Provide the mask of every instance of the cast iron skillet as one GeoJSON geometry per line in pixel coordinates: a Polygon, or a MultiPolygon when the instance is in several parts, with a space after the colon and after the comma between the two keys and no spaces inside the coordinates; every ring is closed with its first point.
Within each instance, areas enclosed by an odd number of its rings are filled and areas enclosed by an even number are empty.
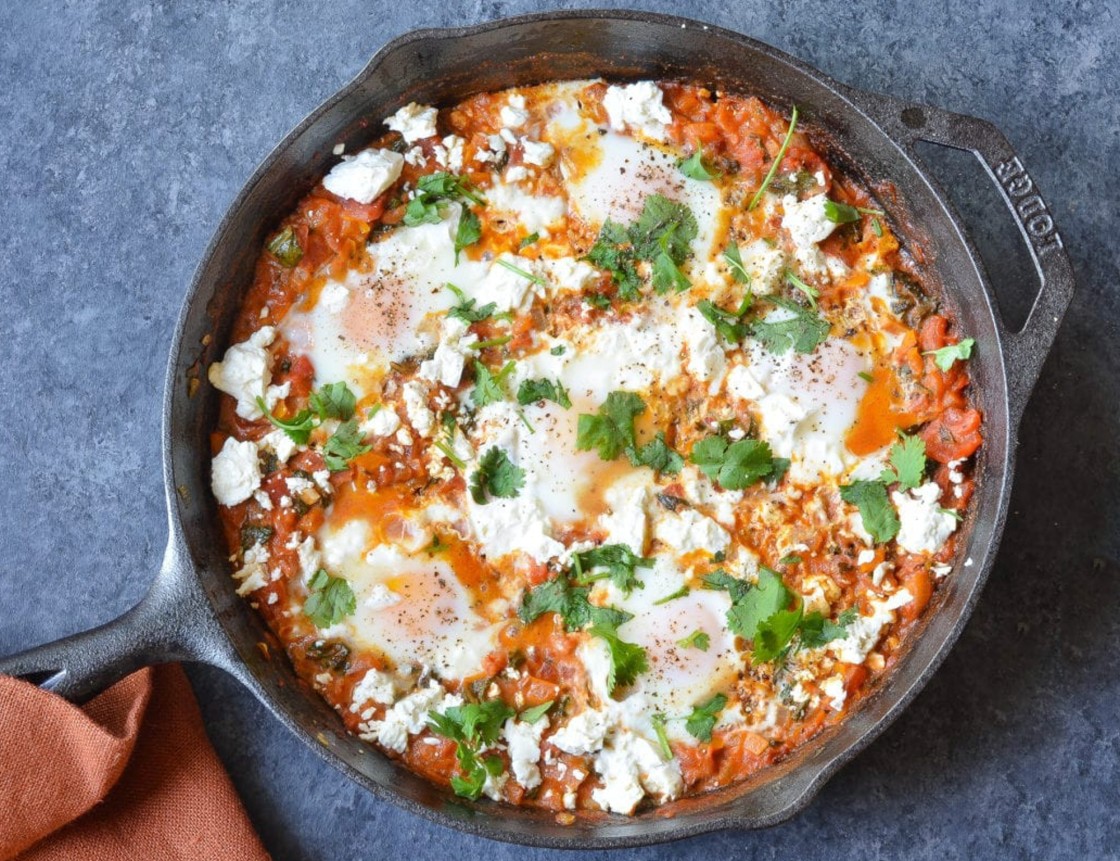
{"type": "Polygon", "coordinates": [[[74,701],[83,701],[126,674],[150,663],[185,660],[208,662],[233,674],[314,751],[372,793],[444,825],[487,837],[526,844],[567,848],[628,846],[659,842],[729,827],[752,828],[776,824],[802,809],[828,778],[883,730],[927,682],[964,626],[994,559],[1009,500],[1018,422],[1074,288],[1073,274],[1047,207],[1004,136],[988,122],[853,89],[766,45],[729,31],[680,18],[626,11],[533,14],[469,28],[412,32],[386,45],[351,84],[312,113],[263,162],[236,198],[208,247],[180,314],[167,372],[162,434],[169,539],[163,563],[146,598],[110,624],[0,661],[0,672],[29,679],[74,701]],[[549,813],[454,799],[346,733],[336,713],[296,678],[286,659],[258,645],[271,641],[258,616],[235,593],[208,481],[210,457],[208,434],[216,418],[217,393],[198,379],[209,362],[220,356],[264,238],[337,159],[330,152],[339,141],[352,153],[383,129],[379,121],[405,102],[450,104],[476,92],[547,81],[598,76],[616,80],[681,78],[760,96],[784,110],[796,103],[829,156],[870,177],[890,178],[901,202],[889,205],[899,230],[925,246],[931,280],[944,286],[942,298],[979,345],[970,366],[986,424],[973,513],[954,572],[943,585],[934,611],[887,683],[850,718],[753,780],[632,818],[607,817],[560,826],[549,813]],[[1042,282],[1024,329],[1011,333],[997,315],[979,258],[945,196],[916,159],[914,145],[919,139],[973,152],[999,187],[1042,282]]]}

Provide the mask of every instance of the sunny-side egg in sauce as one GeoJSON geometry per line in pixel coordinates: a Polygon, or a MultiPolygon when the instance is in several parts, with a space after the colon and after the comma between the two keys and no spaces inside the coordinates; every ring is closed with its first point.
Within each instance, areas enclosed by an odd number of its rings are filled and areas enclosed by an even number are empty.
{"type": "Polygon", "coordinates": [[[461,795],[553,809],[624,814],[731,783],[766,768],[850,712],[891,664],[955,557],[959,525],[969,502],[982,418],[969,399],[968,359],[974,344],[938,309],[879,202],[825,162],[796,123],[757,100],[678,83],[580,81],[483,94],[442,110],[412,103],[385,120],[388,130],[364,151],[345,155],[268,240],[226,353],[207,370],[224,396],[214,439],[213,488],[230,546],[237,590],[263,615],[300,675],[337,710],[350,731],[461,795]]]}

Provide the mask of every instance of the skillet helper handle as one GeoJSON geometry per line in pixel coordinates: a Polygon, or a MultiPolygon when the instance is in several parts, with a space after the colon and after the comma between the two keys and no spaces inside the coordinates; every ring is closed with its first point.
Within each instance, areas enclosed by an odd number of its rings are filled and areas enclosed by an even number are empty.
{"type": "Polygon", "coordinates": [[[118,618],[101,626],[0,659],[0,674],[21,678],[77,704],[83,703],[134,671],[148,665],[185,660],[200,660],[224,666],[221,632],[191,570],[183,565],[174,540],[169,545],[160,571],[145,597],[134,607],[118,618]]]}
{"type": "Polygon", "coordinates": [[[970,152],[980,161],[1002,196],[1032,260],[1040,283],[1026,321],[1019,331],[1011,332],[997,315],[1008,370],[1010,403],[1013,421],[1018,424],[1077,284],[1073,269],[1050,210],[1037,185],[1002,131],[988,121],[922,104],[910,103],[881,95],[854,91],[851,96],[915,158],[920,160],[912,145],[919,140],[970,152]]]}

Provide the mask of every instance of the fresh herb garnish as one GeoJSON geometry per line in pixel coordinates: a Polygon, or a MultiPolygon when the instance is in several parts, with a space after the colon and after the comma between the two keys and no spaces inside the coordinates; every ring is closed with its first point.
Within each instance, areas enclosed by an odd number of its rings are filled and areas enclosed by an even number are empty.
{"type": "Polygon", "coordinates": [[[818,306],[816,301],[820,295],[819,291],[813,286],[808,284],[791,270],[787,269],[785,272],[785,278],[788,283],[806,296],[809,302],[811,308],[815,309],[818,306]]]}
{"type": "Polygon", "coordinates": [[[519,720],[530,724],[534,724],[542,718],[550,710],[554,703],[553,699],[524,710],[518,716],[519,720]]]}
{"type": "Polygon", "coordinates": [[[348,468],[350,461],[361,454],[370,451],[371,447],[362,443],[362,435],[358,428],[357,419],[352,418],[342,423],[328,440],[323,449],[323,454],[326,466],[330,471],[335,472],[348,468]]]}
{"type": "Polygon", "coordinates": [[[350,585],[345,579],[329,575],[324,569],[318,569],[308,583],[309,594],[303,606],[303,612],[319,629],[328,628],[356,610],[356,600],[350,585]]]}
{"type": "Polygon", "coordinates": [[[776,174],[789,146],[798,122],[798,110],[795,104],[792,109],[791,119],[784,140],[763,181],[748,205],[748,210],[753,210],[757,205],[776,174]]]}
{"type": "Polygon", "coordinates": [[[545,285],[545,280],[541,277],[529,272],[502,258],[498,258],[494,261],[504,268],[538,285],[545,285]]]}
{"type": "Polygon", "coordinates": [[[475,406],[480,407],[505,399],[506,395],[503,387],[505,379],[511,374],[515,366],[513,361],[508,362],[495,374],[479,361],[474,359],[475,383],[470,396],[475,406]]]}
{"type": "Polygon", "coordinates": [[[284,431],[290,439],[298,444],[303,445],[307,443],[314,428],[318,426],[318,422],[310,409],[304,409],[291,418],[287,419],[277,418],[269,409],[263,397],[257,397],[256,401],[258,407],[267,418],[272,425],[284,431]]]}
{"type": "Polygon", "coordinates": [[[666,730],[667,717],[662,713],[655,713],[651,718],[651,723],[658,741],[659,748],[663,758],[667,760],[673,756],[666,730]]]}
{"type": "Polygon", "coordinates": [[[628,594],[635,588],[640,588],[644,585],[638,578],[636,568],[652,568],[653,559],[639,556],[626,544],[610,544],[572,555],[576,583],[583,585],[602,579],[609,578],[616,587],[628,594]],[[595,573],[595,569],[606,569],[599,573],[595,573]]]}
{"type": "Polygon", "coordinates": [[[528,235],[519,242],[519,250],[537,242],[540,238],[539,232],[535,232],[528,235]]]}
{"type": "Polygon", "coordinates": [[[677,641],[677,646],[683,649],[691,648],[695,648],[705,652],[710,648],[710,636],[701,629],[696,629],[686,637],[677,641]]]}
{"type": "Polygon", "coordinates": [[[750,275],[745,269],[741,256],[740,250],[736,242],[731,241],[722,254],[723,258],[731,270],[733,278],[737,282],[749,285],[752,280],[750,275]]]}
{"type": "Polygon", "coordinates": [[[881,472],[880,481],[887,485],[897,482],[902,490],[911,489],[921,485],[926,466],[926,448],[924,440],[918,436],[909,436],[902,434],[898,442],[892,445],[889,453],[890,465],[881,472]]]}
{"type": "Polygon", "coordinates": [[[711,739],[713,730],[719,714],[727,704],[727,697],[723,694],[716,694],[709,700],[701,705],[695,706],[686,720],[686,730],[694,737],[700,741],[708,743],[711,739]]]}
{"type": "Polygon", "coordinates": [[[857,506],[863,523],[863,527],[876,543],[883,543],[891,540],[897,535],[900,525],[896,512],[888,497],[885,485],[881,481],[860,480],[840,487],[840,495],[844,501],[857,506]]]}
{"type": "Polygon", "coordinates": [[[572,407],[567,389],[558,381],[541,378],[541,379],[525,379],[519,387],[517,394],[518,403],[524,406],[543,400],[553,401],[565,409],[572,407]]]}
{"type": "Polygon", "coordinates": [[[303,256],[303,250],[295,233],[291,226],[287,226],[273,236],[266,246],[268,250],[285,268],[293,268],[299,263],[303,256]]]}
{"type": "Polygon", "coordinates": [[[487,504],[492,497],[509,498],[516,498],[524,484],[525,472],[512,462],[504,450],[497,446],[491,446],[480,459],[478,468],[470,479],[470,490],[473,500],[480,505],[487,504]]]}
{"type": "Polygon", "coordinates": [[[671,475],[677,475],[683,466],[683,458],[666,443],[664,436],[664,432],[658,431],[654,438],[635,450],[631,449],[626,452],[633,466],[648,466],[656,472],[671,475]]]}
{"type": "Polygon", "coordinates": [[[690,591],[687,586],[682,586],[681,588],[674,592],[654,601],[653,604],[656,606],[663,605],[677,599],[688,595],[690,591]]]}
{"type": "Polygon", "coordinates": [[[468,324],[479,322],[493,315],[496,308],[496,303],[491,302],[476,308],[476,300],[472,298],[467,298],[464,292],[454,284],[448,282],[444,286],[453,292],[459,303],[448,310],[448,316],[459,319],[468,324]]]}
{"type": "Polygon", "coordinates": [[[788,460],[773,457],[770,447],[766,442],[749,438],[730,443],[725,436],[715,435],[697,442],[690,453],[690,461],[710,478],[716,481],[726,490],[740,490],[763,479],[771,480],[783,474],[788,466],[788,460]]]}
{"type": "Polygon", "coordinates": [[[566,575],[561,575],[528,591],[525,595],[518,613],[520,619],[527,624],[547,612],[554,612],[560,616],[568,632],[576,631],[589,624],[604,624],[615,628],[633,617],[630,613],[610,607],[601,607],[591,604],[588,599],[591,587],[574,587],[566,575]]]}
{"type": "Polygon", "coordinates": [[[797,352],[808,354],[813,352],[819,344],[827,338],[830,328],[829,323],[796,303],[775,297],[772,302],[794,315],[788,319],[772,322],[757,319],[751,326],[751,334],[760,341],[769,351],[780,355],[792,348],[797,352]]]}
{"type": "Polygon", "coordinates": [[[478,242],[481,237],[481,222],[477,215],[469,209],[464,207],[460,215],[454,239],[454,264],[458,265],[461,251],[465,248],[478,242]]]}
{"type": "Polygon", "coordinates": [[[607,679],[607,693],[612,695],[617,686],[625,687],[633,684],[639,674],[648,670],[648,661],[645,651],[641,646],[623,641],[618,635],[616,626],[600,622],[588,628],[588,633],[603,640],[607,645],[610,657],[610,667],[607,679]]]}
{"type": "Polygon", "coordinates": [[[688,178],[699,181],[708,181],[718,177],[718,174],[711,171],[705,165],[701,148],[698,147],[689,158],[680,161],[678,165],[682,173],[688,178]]]}
{"type": "Polygon", "coordinates": [[[512,336],[506,335],[504,336],[498,336],[482,341],[478,341],[470,345],[471,349],[478,351],[486,349],[505,345],[512,340],[512,336]]]}
{"type": "Polygon", "coordinates": [[[700,301],[696,307],[699,313],[714,326],[718,334],[726,341],[731,344],[738,344],[750,331],[750,326],[742,321],[742,317],[749,308],[753,300],[752,294],[748,293],[738,311],[733,312],[722,309],[707,299],[700,301]]]}
{"type": "Polygon", "coordinates": [[[633,422],[636,417],[645,411],[646,405],[639,395],[630,392],[616,391],[610,393],[596,415],[582,414],[578,417],[577,438],[577,448],[583,451],[597,449],[601,459],[607,461],[614,460],[625,451],[634,450],[636,443],[633,422]]]}
{"type": "Polygon", "coordinates": [[[453,791],[464,798],[477,799],[483,790],[488,776],[496,777],[502,773],[503,767],[501,759],[495,755],[480,758],[479,751],[482,746],[494,744],[497,740],[504,722],[514,715],[514,710],[501,700],[492,700],[452,707],[441,713],[433,711],[428,714],[428,728],[435,733],[455,741],[457,745],[455,752],[463,775],[453,775],[450,780],[453,791]]]}
{"type": "Polygon", "coordinates": [[[858,221],[861,213],[877,216],[884,216],[884,211],[853,206],[826,199],[824,206],[824,213],[826,218],[836,224],[844,224],[858,221]]]}
{"type": "Polygon", "coordinates": [[[322,419],[334,418],[342,420],[349,420],[354,414],[356,403],[356,397],[349,389],[345,382],[336,382],[324,386],[316,391],[310,396],[309,405],[322,419]]]}
{"type": "Polygon", "coordinates": [[[948,372],[954,363],[959,360],[966,360],[970,358],[975,342],[973,338],[966,338],[955,344],[949,345],[933,351],[928,351],[923,355],[933,355],[936,366],[943,372],[948,372]]]}

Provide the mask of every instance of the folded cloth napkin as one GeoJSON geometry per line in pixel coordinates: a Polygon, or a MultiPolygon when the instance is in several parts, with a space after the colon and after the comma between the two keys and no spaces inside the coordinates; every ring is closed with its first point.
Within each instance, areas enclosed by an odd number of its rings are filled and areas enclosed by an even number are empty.
{"type": "Polygon", "coordinates": [[[61,859],[85,861],[231,859],[250,861],[269,858],[253,829],[231,783],[204,732],[197,704],[181,667],[172,665],[140,670],[79,708],[24,681],[0,676],[0,861],[55,861],[61,859]]]}

